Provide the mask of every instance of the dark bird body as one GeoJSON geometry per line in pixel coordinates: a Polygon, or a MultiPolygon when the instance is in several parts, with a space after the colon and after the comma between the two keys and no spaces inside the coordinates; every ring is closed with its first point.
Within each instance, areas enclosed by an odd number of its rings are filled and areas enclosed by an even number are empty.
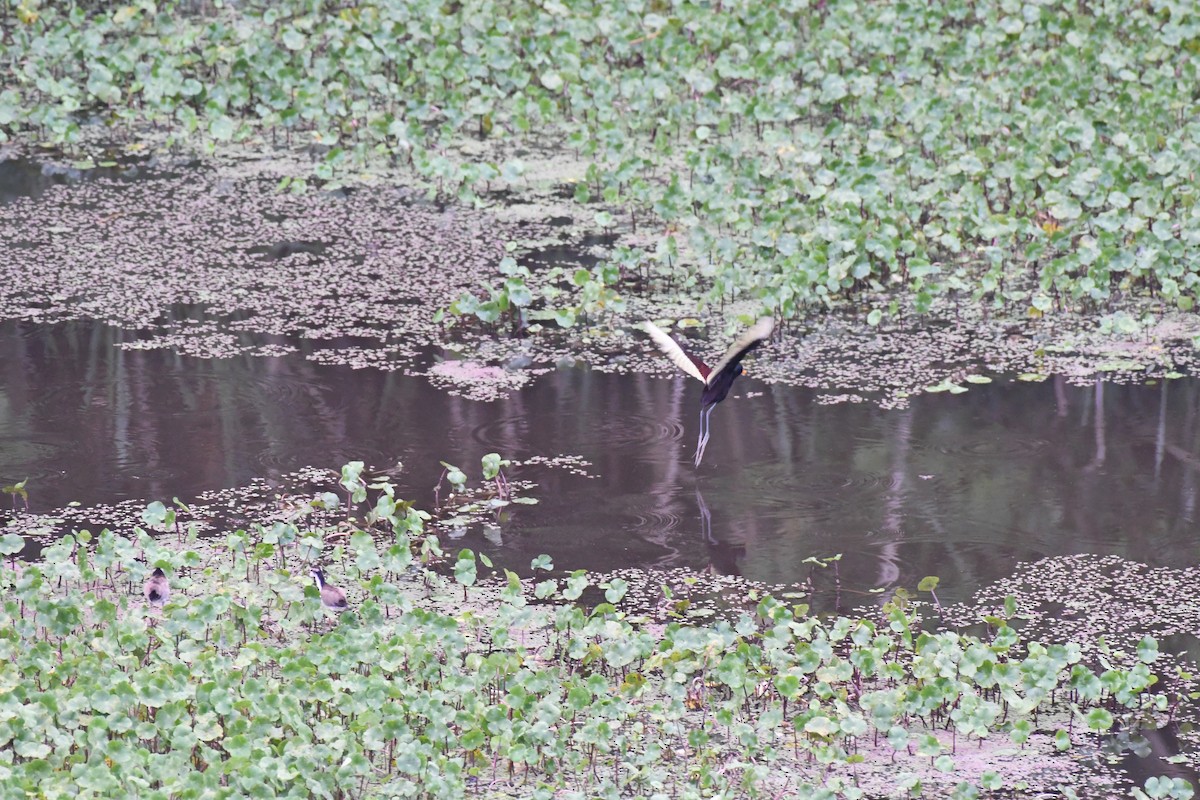
{"type": "Polygon", "coordinates": [[[736,378],[745,372],[740,362],[753,349],[770,337],[774,324],[771,318],[765,317],[760,319],[735,341],[716,364],[710,367],[697,357],[687,352],[673,338],[649,321],[644,323],[644,328],[658,346],[681,370],[704,383],[705,387],[701,397],[700,431],[694,462],[698,468],[703,456],[710,432],[709,418],[714,407],[726,398],[736,378]]]}
{"type": "Polygon", "coordinates": [[[320,597],[323,606],[335,611],[345,611],[348,607],[348,602],[345,592],[340,588],[327,583],[321,569],[317,568],[312,570],[312,574],[316,581],[319,589],[320,597]]]}
{"type": "Polygon", "coordinates": [[[151,606],[162,607],[170,597],[170,586],[164,572],[161,568],[156,568],[144,584],[143,593],[146,600],[151,606]]]}

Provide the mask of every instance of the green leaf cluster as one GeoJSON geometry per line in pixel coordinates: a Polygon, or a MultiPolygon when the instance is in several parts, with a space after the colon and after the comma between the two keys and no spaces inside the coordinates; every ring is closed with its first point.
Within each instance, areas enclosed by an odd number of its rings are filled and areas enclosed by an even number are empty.
{"type": "MultiPolygon", "coordinates": [[[[425,607],[429,586],[446,585],[445,570],[418,569],[416,555],[441,554],[422,527],[426,515],[397,500],[386,481],[362,486],[357,461],[341,472],[353,507],[368,509],[369,532],[346,520],[324,527],[318,517],[201,540],[192,530],[175,549],[138,529],[133,538],[81,532],[45,549],[42,562],[0,572],[0,785],[2,796],[136,793],[151,798],[233,793],[246,796],[344,796],[347,785],[369,796],[458,797],[482,780],[548,796],[560,791],[610,797],[653,793],[670,784],[678,797],[774,794],[773,768],[787,760],[824,766],[789,789],[818,797],[857,796],[852,784],[823,770],[862,763],[867,743],[884,741],[897,755],[916,754],[944,773],[955,770],[956,746],[938,733],[951,730],[962,745],[1000,736],[1020,745],[1044,729],[1059,748],[1168,711],[1168,695],[1155,691],[1156,640],[1144,638],[1128,665],[1103,654],[1095,671],[1079,644],[1026,641],[1000,617],[985,637],[925,629],[908,602],[899,597],[874,616],[817,618],[768,596],[734,622],[648,625],[625,610],[629,585],[618,578],[596,586],[582,570],[529,587],[510,571],[497,576],[488,556],[463,549],[448,566],[465,604],[449,614],[425,607]],[[175,591],[162,611],[147,608],[125,587],[143,580],[155,563],[167,569],[175,591]],[[347,589],[353,607],[334,622],[306,574],[312,563],[325,563],[327,579],[347,589]]],[[[1189,787],[1167,778],[1146,782],[1145,797],[1184,797],[1189,787]]],[[[491,453],[481,462],[488,480],[499,479],[503,461],[491,453]]],[[[990,771],[971,791],[1006,787],[1004,775],[990,771]]],[[[153,503],[145,517],[160,520],[165,508],[153,503]]],[[[539,556],[532,569],[554,570],[548,558],[539,556]]],[[[921,781],[909,775],[908,788],[919,795],[921,781]]]]}
{"type": "MultiPolygon", "coordinates": [[[[658,284],[714,301],[749,296],[784,318],[806,307],[901,288],[920,312],[946,293],[1041,314],[1058,308],[1105,307],[1119,294],[1148,291],[1185,310],[1194,306],[1200,284],[1200,211],[1193,179],[1200,167],[1200,115],[1196,114],[1200,13],[1194,3],[967,0],[737,4],[492,0],[414,0],[335,8],[312,0],[208,4],[27,4],[2,20],[0,140],[20,137],[72,145],[94,121],[132,138],[151,125],[179,141],[213,147],[226,142],[266,142],[316,147],[315,179],[326,181],[387,159],[444,197],[479,202],[494,189],[526,189],[527,165],[510,153],[570,148],[580,163],[572,195],[598,227],[652,231],[632,260],[658,284]]],[[[454,311],[492,325],[507,316],[517,324],[538,295],[518,268],[483,298],[464,294],[454,311]]],[[[577,312],[551,303],[544,312],[563,325],[577,312]]],[[[584,285],[581,307],[608,302],[584,285]]]]}

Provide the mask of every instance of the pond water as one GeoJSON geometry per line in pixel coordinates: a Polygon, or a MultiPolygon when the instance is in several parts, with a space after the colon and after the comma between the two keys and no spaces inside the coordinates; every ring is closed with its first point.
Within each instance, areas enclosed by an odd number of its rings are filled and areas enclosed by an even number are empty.
{"type": "Polygon", "coordinates": [[[868,403],[821,404],[817,392],[742,379],[712,416],[712,435],[702,467],[693,469],[699,391],[693,380],[604,373],[574,366],[555,369],[501,401],[481,402],[446,394],[421,377],[314,363],[303,356],[316,345],[293,340],[301,353],[273,358],[198,359],[162,350],[119,350],[138,335],[96,323],[38,324],[0,323],[0,484],[28,478],[30,510],[45,513],[75,500],[85,505],[192,498],[197,492],[243,485],[257,477],[271,481],[307,465],[335,469],[355,458],[383,468],[401,461],[401,495],[427,508],[444,459],[477,476],[480,456],[493,450],[510,459],[571,455],[588,460],[589,477],[538,463],[517,467],[512,477],[534,481],[537,505],[518,508],[500,527],[469,530],[450,546],[469,546],[522,573],[540,552],[565,568],[684,567],[734,574],[769,583],[790,583],[809,574],[805,558],[839,555],[842,590],[856,595],[877,587],[914,586],[925,575],[940,575],[942,600],[966,599],[979,586],[1012,573],[1016,562],[1065,553],[1119,554],[1154,565],[1179,566],[1197,561],[1195,523],[1200,464],[1200,382],[1190,379],[1147,385],[997,382],[962,393],[914,396],[909,409],[885,410],[868,403]]]}
{"type": "Polygon", "coordinates": [[[22,158],[0,158],[0,204],[26,197],[38,198],[53,186],[78,184],[87,181],[111,179],[126,181],[137,180],[146,174],[145,167],[150,164],[150,159],[138,159],[122,156],[120,164],[110,161],[108,166],[95,166],[85,169],[49,162],[43,162],[22,158]]]}
{"type": "MultiPolygon", "coordinates": [[[[1200,562],[1195,523],[1200,466],[1200,382],[1190,378],[1144,385],[1101,383],[1080,388],[1059,377],[1036,384],[1001,378],[963,394],[923,394],[898,411],[867,402],[828,404],[826,393],[744,379],[712,416],[712,435],[702,467],[692,468],[700,389],[691,379],[612,374],[565,363],[497,402],[482,402],[449,394],[423,377],[322,363],[309,358],[320,350],[371,343],[236,334],[246,349],[284,345],[298,352],[274,357],[192,358],[166,349],[122,349],[149,336],[96,322],[36,324],[0,321],[0,486],[27,478],[30,511],[47,514],[74,502],[88,508],[182,498],[250,484],[288,485],[291,473],[310,466],[334,470],[353,459],[384,468],[403,462],[397,478],[402,497],[431,508],[442,460],[457,464],[475,479],[484,453],[533,462],[511,468],[511,477],[532,482],[537,505],[514,507],[500,524],[440,532],[450,550],[468,546],[525,575],[532,557],[546,552],[562,569],[690,568],[780,585],[831,574],[806,561],[839,555],[837,607],[878,600],[872,590],[915,586],[926,575],[939,575],[941,601],[967,600],[979,588],[1013,575],[1018,562],[1076,553],[1114,554],[1156,566],[1177,567],[1200,562]],[[540,461],[562,456],[586,461],[585,475],[540,461]]],[[[151,163],[77,171],[12,160],[0,163],[0,203],[99,178],[136,183],[151,163]]],[[[1119,769],[1139,786],[1150,775],[1172,774],[1196,780],[1195,770],[1161,760],[1181,749],[1169,730],[1148,733],[1141,757],[1126,751],[1119,769]]],[[[165,319],[222,325],[201,306],[169,308],[165,319]]],[[[577,247],[543,249],[530,265],[581,260],[577,247]]],[[[0,527],[15,513],[0,495],[0,527]]],[[[1174,647],[1199,653],[1193,636],[1174,647]]],[[[430,365],[447,354],[428,352],[430,365]]]]}

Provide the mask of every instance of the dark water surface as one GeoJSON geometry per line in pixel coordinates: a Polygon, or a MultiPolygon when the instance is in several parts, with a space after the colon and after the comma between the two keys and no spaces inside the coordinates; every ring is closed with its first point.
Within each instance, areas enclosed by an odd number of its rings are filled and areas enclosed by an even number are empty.
{"type": "Polygon", "coordinates": [[[0,204],[27,197],[38,198],[53,186],[77,184],[101,179],[136,180],[145,175],[145,167],[150,166],[153,159],[138,159],[122,155],[120,163],[108,162],[111,166],[94,166],[85,169],[52,162],[42,162],[21,158],[0,159],[0,204]]]}
{"type": "Polygon", "coordinates": [[[779,584],[806,576],[805,557],[842,554],[841,581],[849,591],[917,583],[924,575],[940,575],[942,599],[961,599],[986,582],[1011,574],[1016,561],[1079,552],[1119,554],[1155,565],[1179,566],[1200,560],[1195,524],[1200,447],[1200,382],[1188,379],[1148,386],[999,382],[958,395],[918,395],[907,410],[883,410],[869,404],[818,405],[815,392],[745,380],[713,416],[713,435],[700,470],[692,468],[699,393],[691,381],[599,373],[582,368],[557,369],[504,401],[485,403],[447,395],[419,377],[317,364],[300,355],[204,360],[162,351],[124,351],[113,346],[136,335],[97,324],[37,325],[0,323],[0,485],[28,477],[31,510],[43,513],[75,500],[89,506],[132,498],[163,501],[277,476],[310,465],[336,469],[352,458],[383,467],[403,460],[402,495],[428,507],[443,459],[478,477],[479,456],[495,450],[505,457],[578,455],[592,462],[593,479],[542,466],[523,466],[516,476],[536,481],[539,505],[519,508],[499,531],[469,531],[455,546],[472,546],[523,572],[534,554],[549,553],[560,567],[595,569],[688,566],[779,584]]]}

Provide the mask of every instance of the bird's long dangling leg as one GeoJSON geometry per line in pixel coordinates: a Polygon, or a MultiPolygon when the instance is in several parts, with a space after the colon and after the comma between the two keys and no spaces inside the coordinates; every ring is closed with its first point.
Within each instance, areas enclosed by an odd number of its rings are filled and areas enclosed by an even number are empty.
{"type": "Polygon", "coordinates": [[[700,465],[710,433],[710,420],[712,409],[727,397],[735,379],[744,372],[740,362],[750,351],[769,339],[774,327],[773,317],[763,317],[741,335],[726,351],[720,360],[710,367],[688,352],[672,337],[649,320],[643,323],[643,328],[662,352],[678,367],[687,374],[703,383],[705,388],[701,396],[701,426],[694,460],[696,468],[700,465]]]}
{"type": "Polygon", "coordinates": [[[716,404],[702,408],[700,415],[701,422],[700,431],[700,436],[694,459],[694,464],[697,468],[701,462],[710,434],[710,420],[711,414],[716,404]]]}

